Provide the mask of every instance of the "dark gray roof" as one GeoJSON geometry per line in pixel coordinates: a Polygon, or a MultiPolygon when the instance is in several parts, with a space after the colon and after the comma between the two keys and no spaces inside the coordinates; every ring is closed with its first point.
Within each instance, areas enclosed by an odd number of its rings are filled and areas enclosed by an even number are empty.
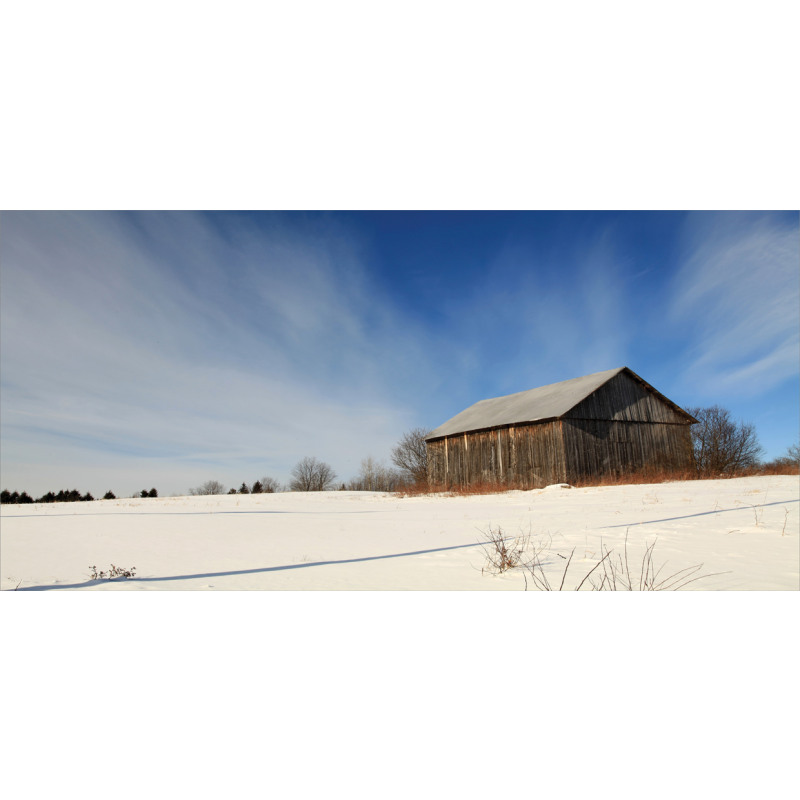
{"type": "MultiPolygon", "coordinates": [[[[479,401],[432,431],[427,440],[431,440],[453,434],[523,423],[540,421],[562,417],[579,403],[624,370],[651,389],[642,379],[626,367],[621,367],[501,397],[479,401]]],[[[675,405],[667,400],[670,405],[675,405]]]]}

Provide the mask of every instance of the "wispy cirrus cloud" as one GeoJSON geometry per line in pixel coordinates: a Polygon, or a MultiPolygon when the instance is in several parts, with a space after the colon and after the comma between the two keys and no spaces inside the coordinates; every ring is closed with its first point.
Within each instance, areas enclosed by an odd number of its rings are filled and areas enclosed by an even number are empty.
{"type": "Polygon", "coordinates": [[[670,309],[672,324],[683,327],[688,341],[686,348],[686,379],[708,396],[724,392],[745,396],[764,392],[800,372],[800,279],[797,217],[754,214],[694,214],[687,223],[684,260],[673,281],[673,298],[670,309]]]}
{"type": "Polygon", "coordinates": [[[457,270],[445,273],[431,263],[430,277],[444,281],[435,298],[435,312],[420,316],[412,302],[401,303],[381,290],[358,235],[334,216],[260,215],[255,223],[244,215],[181,213],[22,213],[3,216],[3,463],[22,463],[51,446],[46,465],[30,466],[39,481],[51,465],[106,463],[126,474],[180,471],[182,483],[198,480],[216,464],[220,480],[252,470],[285,474],[302,455],[317,454],[349,478],[365,455],[386,457],[401,432],[420,423],[433,427],[475,400],[625,363],[624,297],[614,242],[606,233],[555,257],[509,241],[466,286],[459,283],[457,270]]]}
{"type": "MultiPolygon", "coordinates": [[[[49,452],[48,461],[61,467],[93,459],[130,481],[148,464],[148,474],[183,473],[171,482],[177,492],[215,468],[227,480],[273,472],[284,478],[290,465],[308,453],[334,462],[337,470],[347,478],[366,454],[385,456],[399,434],[417,420],[403,398],[416,380],[424,380],[424,362],[387,361],[402,333],[406,354],[422,348],[419,334],[377,295],[358,259],[357,244],[335,226],[316,226],[313,234],[278,219],[262,230],[235,218],[211,218],[198,214],[11,214],[3,215],[2,329],[3,457],[6,464],[30,463],[33,452],[49,452]]],[[[34,492],[47,485],[48,463],[34,463],[18,481],[34,492]]]]}
{"type": "Polygon", "coordinates": [[[401,233],[370,246],[376,229],[345,214],[4,213],[0,238],[3,480],[36,493],[70,482],[92,490],[131,491],[152,480],[163,491],[182,491],[210,477],[232,484],[267,473],[283,479],[304,454],[324,458],[345,479],[354,475],[363,456],[386,458],[402,432],[418,425],[437,425],[477,400],[628,364],[680,403],[763,394],[798,371],[797,218],[781,214],[559,215],[515,217],[470,239],[471,225],[493,221],[479,215],[393,219],[401,233]],[[98,476],[99,486],[67,477],[98,476]]]}

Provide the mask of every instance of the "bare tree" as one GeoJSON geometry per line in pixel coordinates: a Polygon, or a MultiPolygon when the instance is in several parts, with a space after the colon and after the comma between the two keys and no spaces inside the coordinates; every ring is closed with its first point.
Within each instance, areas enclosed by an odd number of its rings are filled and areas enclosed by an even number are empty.
{"type": "Polygon", "coordinates": [[[225,486],[218,481],[210,480],[202,484],[204,485],[189,490],[189,494],[193,496],[208,495],[217,495],[225,493],[225,486]]]}
{"type": "Polygon", "coordinates": [[[260,478],[261,492],[264,493],[272,493],[281,492],[285,490],[283,486],[275,479],[268,476],[260,478]]]}
{"type": "Polygon", "coordinates": [[[788,446],[786,453],[778,458],[776,462],[780,464],[784,464],[788,466],[800,466],[800,443],[788,446]]]}
{"type": "Polygon", "coordinates": [[[401,476],[398,472],[375,460],[371,456],[362,460],[359,475],[348,483],[347,488],[352,491],[377,491],[390,492],[398,488],[401,482],[401,476]]]}
{"type": "Polygon", "coordinates": [[[409,479],[416,483],[427,483],[427,469],[428,465],[426,439],[432,431],[424,428],[416,428],[404,434],[398,444],[392,451],[391,460],[409,479]]]}
{"type": "Polygon", "coordinates": [[[708,408],[687,408],[688,413],[697,419],[699,423],[691,427],[694,464],[699,473],[709,475],[732,473],[758,464],[760,454],[764,451],[758,441],[754,425],[732,420],[730,411],[716,405],[708,408]]]}
{"type": "Polygon", "coordinates": [[[292,480],[289,487],[293,491],[323,491],[329,488],[337,476],[332,468],[327,464],[318,460],[314,457],[305,457],[291,470],[292,480]]]}
{"type": "Polygon", "coordinates": [[[772,461],[768,466],[779,468],[800,468],[800,444],[795,444],[788,447],[786,452],[772,461]]]}

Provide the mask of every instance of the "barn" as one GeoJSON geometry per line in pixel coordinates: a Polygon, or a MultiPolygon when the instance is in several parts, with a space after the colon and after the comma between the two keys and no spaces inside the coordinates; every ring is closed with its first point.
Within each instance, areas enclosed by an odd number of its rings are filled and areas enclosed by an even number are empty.
{"type": "Polygon", "coordinates": [[[431,432],[426,439],[429,483],[435,486],[465,486],[477,483],[496,483],[522,488],[534,488],[560,482],[573,483],[603,476],[621,475],[653,468],[682,469],[691,466],[691,425],[698,421],[625,366],[497,398],[483,400],[466,409],[431,432]]]}

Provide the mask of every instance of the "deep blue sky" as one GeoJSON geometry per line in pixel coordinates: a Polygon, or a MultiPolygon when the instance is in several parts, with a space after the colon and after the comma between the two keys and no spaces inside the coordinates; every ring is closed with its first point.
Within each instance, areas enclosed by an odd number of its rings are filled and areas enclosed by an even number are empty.
{"type": "Polygon", "coordinates": [[[478,400],[620,366],[628,366],[681,406],[723,404],[738,418],[755,424],[768,458],[779,455],[798,439],[800,335],[798,216],[796,212],[374,212],[222,213],[3,213],[0,252],[2,288],[2,487],[37,493],[67,487],[124,494],[155,485],[162,494],[181,493],[211,477],[236,486],[268,474],[285,481],[293,464],[307,454],[327,460],[344,481],[355,475],[364,456],[386,460],[399,435],[413,426],[435,427],[478,400]]]}

